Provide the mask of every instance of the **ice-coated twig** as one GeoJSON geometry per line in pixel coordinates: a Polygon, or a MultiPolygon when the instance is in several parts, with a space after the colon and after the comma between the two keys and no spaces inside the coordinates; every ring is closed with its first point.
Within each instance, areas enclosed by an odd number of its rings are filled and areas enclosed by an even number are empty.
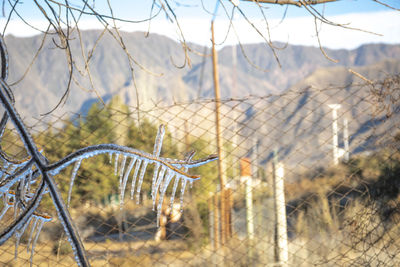
{"type": "Polygon", "coordinates": [[[45,170],[49,172],[52,175],[57,175],[60,171],[64,169],[68,166],[80,159],[84,159],[92,157],[97,155],[104,154],[112,152],[118,154],[116,155],[122,154],[131,157],[138,157],[142,159],[144,158],[153,164],[157,162],[176,172],[181,174],[187,178],[195,180],[199,179],[199,175],[190,175],[179,169],[182,168],[187,167],[188,169],[201,166],[208,163],[216,160],[218,156],[214,155],[214,154],[202,159],[189,161],[172,159],[160,157],[156,157],[151,154],[135,149],[129,147],[121,146],[113,144],[101,144],[99,145],[89,146],[85,148],[80,149],[70,154],[59,161],[49,165],[45,167],[45,170]]]}
{"type": "Polygon", "coordinates": [[[0,245],[1,245],[9,239],[14,233],[16,231],[23,228],[26,223],[30,220],[32,215],[35,211],[40,202],[41,199],[46,186],[45,185],[44,181],[42,179],[42,181],[29,204],[24,209],[13,222],[0,233],[0,245]]]}
{"type": "Polygon", "coordinates": [[[67,207],[69,207],[71,198],[72,190],[74,183],[75,178],[80,167],[82,161],[80,160],[75,163],[75,164],[71,174],[69,188],[67,202],[67,207]]]}
{"type": "MultiPolygon", "coordinates": [[[[167,158],[157,157],[151,154],[127,147],[110,144],[103,144],[101,145],[90,146],[79,150],[65,157],[61,160],[52,164],[43,166],[44,171],[52,175],[55,175],[70,165],[83,159],[106,153],[112,153],[116,154],[116,158],[121,154],[128,157],[132,157],[144,159],[150,163],[155,164],[155,173],[153,174],[153,178],[157,177],[152,184],[152,192],[154,207],[155,205],[155,199],[160,186],[163,180],[164,174],[167,170],[172,170],[177,177],[181,177],[185,181],[192,181],[198,179],[199,177],[195,175],[189,175],[186,171],[190,168],[199,166],[218,159],[214,154],[206,158],[199,160],[176,160],[167,158]],[[163,169],[157,174],[160,167],[163,169]]],[[[13,174],[12,174],[5,179],[11,185],[20,178],[23,174],[30,175],[33,159],[31,159],[13,174]]],[[[37,177],[40,172],[37,169],[32,176],[37,177]]],[[[182,185],[187,183],[185,182],[182,181],[182,185]]],[[[1,187],[2,191],[5,187],[1,187]]],[[[4,179],[2,183],[4,186],[4,179]]],[[[137,173],[133,176],[136,177],[137,173]]]]}
{"type": "MultiPolygon", "coordinates": [[[[7,96],[7,91],[11,91],[3,79],[0,79],[0,100],[3,106],[15,127],[28,153],[32,158],[44,181],[48,187],[51,196],[61,221],[68,236],[72,240],[71,244],[76,258],[77,263],[83,266],[89,266],[89,265],[84,248],[76,229],[72,222],[72,219],[57,187],[53,177],[48,172],[46,169],[48,162],[40,153],[35,143],[15,108],[10,100],[7,96]]],[[[17,228],[21,228],[28,218],[32,215],[40,201],[43,191],[41,190],[39,195],[34,200],[34,205],[29,205],[21,214],[14,222],[1,233],[0,240],[0,244],[4,243],[14,232],[17,228]]],[[[42,190],[46,189],[43,185],[42,190]]]]}
{"type": "Polygon", "coordinates": [[[6,176],[0,183],[0,192],[5,193],[17,182],[21,179],[24,178],[26,172],[31,168],[33,164],[33,160],[29,160],[31,161],[26,162],[22,167],[15,172],[11,174],[6,176]]]}
{"type": "Polygon", "coordinates": [[[70,165],[76,163],[72,171],[67,201],[69,206],[71,197],[72,187],[82,160],[102,154],[109,153],[110,164],[115,153],[114,173],[118,175],[118,159],[121,154],[123,158],[120,169],[120,181],[121,201],[122,205],[127,182],[132,169],[136,162],[135,171],[132,180],[131,197],[133,197],[137,176],[140,169],[139,181],[137,188],[137,196],[139,200],[143,180],[148,164],[155,164],[152,182],[153,209],[159,191],[160,197],[157,209],[158,218],[162,208],[163,200],[170,182],[175,178],[174,189],[174,195],[179,181],[182,180],[181,193],[182,198],[187,180],[191,183],[200,176],[188,174],[188,169],[202,165],[217,159],[215,155],[199,160],[190,160],[192,159],[178,160],[160,157],[165,130],[163,124],[159,128],[152,154],[131,148],[112,144],[106,144],[91,146],[75,151],[57,162],[50,164],[45,156],[38,149],[36,145],[14,106],[14,96],[6,81],[8,70],[8,57],[1,35],[0,37],[1,74],[0,81],[0,101],[4,108],[5,112],[0,122],[0,140],[3,135],[8,120],[11,120],[23,143],[29,156],[21,160],[15,159],[9,156],[0,148],[0,158],[2,165],[0,172],[0,193],[4,199],[5,208],[0,214],[0,220],[10,207],[14,207],[15,219],[10,224],[6,226],[0,234],[0,245],[7,241],[15,232],[16,240],[16,255],[21,237],[30,223],[34,219],[29,238],[27,250],[32,243],[30,260],[31,266],[36,243],[44,223],[52,218],[40,214],[36,210],[44,194],[49,192],[57,212],[58,216],[72,247],[76,261],[80,266],[89,266],[85,250],[79,235],[61,195],[53,177],[70,165]],[[39,185],[35,192],[31,191],[30,185],[40,181],[39,185]],[[128,168],[124,174],[127,158],[131,158],[128,168]],[[15,185],[16,192],[9,190],[15,185]]]}
{"type": "Polygon", "coordinates": [[[3,37],[1,35],[0,40],[0,48],[1,66],[1,78],[5,81],[7,80],[8,76],[8,63],[9,61],[7,49],[6,45],[5,45],[3,37]]]}

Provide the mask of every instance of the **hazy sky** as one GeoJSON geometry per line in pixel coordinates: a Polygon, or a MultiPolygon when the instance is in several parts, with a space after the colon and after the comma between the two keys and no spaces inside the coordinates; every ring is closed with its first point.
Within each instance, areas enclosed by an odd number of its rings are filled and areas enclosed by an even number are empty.
{"type": "MultiPolygon", "coordinates": [[[[391,10],[371,0],[343,0],[316,6],[320,12],[324,12],[325,16],[332,21],[380,34],[378,35],[352,30],[334,27],[322,24],[320,34],[322,45],[331,48],[354,48],[364,43],[378,42],[393,43],[400,43],[400,11],[391,10]]],[[[305,9],[292,6],[287,7],[276,5],[263,5],[263,11],[268,20],[272,40],[304,45],[318,45],[315,33],[315,26],[313,17],[305,9]],[[283,15],[285,18],[282,22],[283,15]]],[[[216,0],[198,0],[169,0],[170,6],[174,9],[185,37],[187,41],[205,45],[210,45],[210,22],[213,16],[211,13],[215,10],[216,0]]],[[[152,1],[115,0],[111,2],[115,16],[130,20],[141,20],[149,17],[152,1]]],[[[234,27],[241,43],[250,43],[260,42],[264,41],[237,10],[234,16],[234,27]]],[[[30,23],[41,29],[46,29],[47,25],[37,7],[30,1],[25,1],[16,6],[16,10],[30,23]]],[[[170,23],[163,12],[151,22],[150,29],[151,33],[163,34],[176,40],[180,38],[176,24],[170,23]]],[[[259,7],[253,3],[241,1],[239,6],[252,22],[267,37],[266,25],[259,7]]],[[[23,22],[14,14],[7,28],[6,33],[18,36],[30,36],[38,33],[23,22]]],[[[230,24],[221,4],[219,4],[216,21],[217,42],[223,42],[230,24]]],[[[118,27],[125,31],[146,31],[149,26],[148,21],[143,23],[117,23],[118,27]]],[[[93,16],[84,16],[79,24],[82,29],[98,29],[102,27],[93,16]]],[[[111,14],[106,1],[96,0],[94,9],[103,14],[111,14]]],[[[239,40],[231,29],[224,45],[236,44],[239,40]]],[[[388,0],[384,2],[400,9],[400,0],[388,0]]],[[[221,1],[230,13],[233,5],[227,0],[221,1]]],[[[68,1],[73,6],[79,7],[83,1],[68,1]]],[[[6,18],[1,18],[0,27],[4,28],[6,18]]],[[[6,5],[5,10],[7,15],[11,7],[6,5]]],[[[154,11],[160,8],[155,6],[154,11]]],[[[43,1],[37,1],[45,5],[43,1]]],[[[91,5],[94,1],[88,1],[91,5]]]]}

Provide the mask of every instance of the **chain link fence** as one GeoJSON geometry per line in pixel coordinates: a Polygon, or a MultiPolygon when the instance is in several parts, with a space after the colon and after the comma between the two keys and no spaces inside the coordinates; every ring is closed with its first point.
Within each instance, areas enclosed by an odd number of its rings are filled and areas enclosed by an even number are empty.
{"type": "MultiPolygon", "coordinates": [[[[394,266],[399,264],[400,235],[399,204],[400,150],[399,88],[398,77],[390,77],[398,83],[362,84],[320,89],[310,86],[300,90],[292,90],[279,95],[221,100],[222,154],[220,171],[215,161],[189,171],[201,175],[201,179],[194,182],[185,195],[182,206],[178,197],[171,202],[172,188],[168,188],[159,221],[151,197],[151,168],[144,178],[142,192],[131,199],[129,178],[125,196],[121,196],[120,180],[127,168],[123,158],[102,156],[84,160],[77,174],[74,185],[69,187],[73,165],[55,177],[84,243],[92,266],[308,266],[394,266]],[[384,85],[393,90],[385,96],[384,85]],[[221,186],[220,172],[227,182],[221,186]]],[[[215,102],[211,100],[198,100],[185,103],[164,104],[159,103],[145,110],[139,110],[128,107],[115,97],[106,107],[94,104],[86,115],[68,113],[58,117],[54,115],[35,121],[30,128],[33,138],[50,161],[55,161],[79,148],[100,143],[116,143],[152,153],[158,126],[163,123],[166,127],[162,157],[183,158],[192,150],[196,150],[195,159],[218,152],[215,125],[215,102]]],[[[32,256],[33,266],[69,266],[75,262],[72,250],[63,231],[50,197],[45,195],[39,207],[42,213],[51,217],[51,221],[45,223],[40,235],[36,236],[37,228],[33,222],[28,226],[17,247],[13,237],[0,247],[0,264],[8,266],[23,266],[29,264],[32,256]],[[33,239],[37,238],[37,245],[32,249],[33,239]]],[[[26,153],[13,128],[6,131],[2,141],[3,150],[19,159],[26,153]]],[[[4,225],[13,220],[12,210],[2,213],[4,225]]],[[[2,208],[12,201],[3,197],[2,208]]]]}

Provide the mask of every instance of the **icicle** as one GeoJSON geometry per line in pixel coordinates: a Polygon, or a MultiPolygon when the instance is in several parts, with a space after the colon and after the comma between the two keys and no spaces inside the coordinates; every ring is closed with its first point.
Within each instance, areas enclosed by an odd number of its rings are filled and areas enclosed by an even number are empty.
{"type": "Polygon", "coordinates": [[[124,172],[125,167],[127,159],[127,156],[125,155],[123,155],[123,158],[120,169],[120,179],[122,179],[124,172]]]}
{"type": "Polygon", "coordinates": [[[15,198],[13,203],[13,207],[14,213],[13,218],[16,219],[18,212],[18,201],[20,200],[17,200],[17,195],[15,195],[15,198]]]}
{"type": "Polygon", "coordinates": [[[159,127],[156,138],[153,151],[153,155],[156,157],[158,157],[160,154],[163,140],[165,133],[165,127],[162,123],[159,127]]]}
{"type": "Polygon", "coordinates": [[[15,245],[14,260],[17,260],[18,254],[18,249],[20,241],[21,235],[19,235],[16,231],[15,236],[16,238],[15,245]]]}
{"type": "Polygon", "coordinates": [[[118,161],[119,155],[120,154],[116,153],[114,167],[114,172],[115,176],[117,176],[118,166],[118,161]]]}
{"type": "Polygon", "coordinates": [[[169,183],[175,174],[172,170],[168,169],[167,174],[161,189],[160,191],[160,195],[157,207],[157,227],[159,227],[159,222],[161,214],[163,201],[169,183]]]}
{"type": "Polygon", "coordinates": [[[152,189],[152,193],[153,207],[153,211],[155,210],[155,206],[156,200],[158,189],[164,176],[166,169],[166,167],[164,166],[162,166],[161,170],[160,170],[156,184],[152,189]]]}
{"type": "Polygon", "coordinates": [[[161,170],[158,175],[155,186],[152,189],[152,193],[154,197],[155,198],[156,198],[158,191],[159,188],[164,178],[165,170],[166,172],[167,168],[166,166],[162,166],[161,170]]]}
{"type": "Polygon", "coordinates": [[[136,180],[138,174],[138,170],[139,171],[142,160],[140,159],[138,159],[136,165],[134,173],[132,178],[131,191],[131,199],[133,199],[134,192],[135,188],[136,180]]]}
{"type": "Polygon", "coordinates": [[[31,230],[30,232],[28,241],[27,246],[27,252],[29,252],[29,247],[32,240],[33,233],[36,227],[37,223],[38,219],[39,221],[38,217],[34,216],[35,217],[35,221],[34,222],[32,227],[31,225],[31,230]]]}
{"type": "Polygon", "coordinates": [[[121,165],[120,171],[119,182],[119,187],[120,191],[122,187],[122,181],[124,173],[125,165],[126,165],[127,157],[126,155],[123,155],[123,159],[121,165]]]}
{"type": "Polygon", "coordinates": [[[32,178],[33,172],[32,168],[29,169],[29,170],[27,179],[25,185],[24,191],[24,195],[28,194],[26,193],[29,192],[32,178]]]}
{"type": "Polygon", "coordinates": [[[175,179],[173,187],[170,201],[171,210],[172,212],[174,201],[174,200],[177,188],[179,183],[180,175],[177,175],[175,179]]]}
{"type": "Polygon", "coordinates": [[[180,203],[180,211],[182,214],[183,210],[183,198],[184,194],[187,181],[184,177],[182,180],[181,186],[180,203]]]}
{"type": "Polygon", "coordinates": [[[109,163],[112,164],[112,159],[113,153],[109,152],[111,153],[107,153],[109,154],[109,163]]]}
{"type": "Polygon", "coordinates": [[[44,223],[44,220],[40,219],[37,220],[40,220],[39,226],[38,226],[34,240],[32,244],[30,260],[30,266],[32,266],[33,262],[33,258],[35,246],[39,236],[44,223]]]}
{"type": "Polygon", "coordinates": [[[25,231],[25,230],[30,223],[30,222],[33,217],[32,215],[27,221],[20,231],[16,231],[15,234],[16,239],[15,242],[15,253],[14,257],[15,261],[17,259],[19,243],[20,243],[20,240],[25,231]]]}
{"type": "Polygon", "coordinates": [[[4,204],[4,206],[0,215],[0,221],[2,218],[6,213],[11,206],[11,205],[8,204],[10,203],[4,202],[3,206],[4,204]]]}
{"type": "Polygon", "coordinates": [[[153,190],[155,187],[156,182],[159,169],[160,165],[160,163],[158,162],[156,162],[155,167],[153,174],[152,183],[152,197],[153,195],[153,190]]]}
{"type": "Polygon", "coordinates": [[[193,187],[193,180],[190,180],[190,189],[194,188],[193,187]]]}
{"type": "Polygon", "coordinates": [[[136,157],[132,158],[128,166],[127,170],[124,175],[122,184],[120,188],[120,208],[121,206],[121,209],[124,204],[124,196],[128,179],[130,173],[137,159],[136,157]]]}
{"type": "Polygon", "coordinates": [[[19,190],[18,188],[19,193],[19,197],[21,201],[22,200],[24,199],[25,191],[24,193],[25,183],[25,179],[21,179],[19,185],[19,190]]]}
{"type": "Polygon", "coordinates": [[[146,171],[147,166],[149,162],[149,161],[144,159],[143,161],[144,161],[139,177],[139,180],[137,188],[137,196],[136,194],[137,199],[136,203],[139,204],[140,202],[140,193],[143,181],[144,176],[146,171]]]}
{"type": "Polygon", "coordinates": [[[67,200],[67,208],[69,208],[69,206],[71,198],[72,190],[74,183],[75,178],[77,174],[79,167],[80,169],[81,161],[83,160],[77,160],[75,164],[71,174],[69,188],[67,200]]]}

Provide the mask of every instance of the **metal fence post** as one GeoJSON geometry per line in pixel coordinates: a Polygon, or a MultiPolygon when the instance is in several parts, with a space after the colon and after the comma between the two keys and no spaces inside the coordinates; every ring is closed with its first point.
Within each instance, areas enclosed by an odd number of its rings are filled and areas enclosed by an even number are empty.
{"type": "Polygon", "coordinates": [[[274,193],[275,219],[275,254],[276,261],[280,263],[280,266],[288,266],[288,242],[287,229],[286,212],[286,208],[284,186],[284,167],[283,163],[279,162],[278,163],[277,152],[275,152],[275,156],[273,164],[274,166],[274,193]]]}
{"type": "Polygon", "coordinates": [[[333,121],[332,122],[333,142],[333,159],[334,165],[338,165],[339,161],[339,156],[338,137],[338,133],[337,114],[337,110],[342,106],[339,104],[329,104],[331,105],[327,105],[332,109],[332,117],[333,121]]]}
{"type": "Polygon", "coordinates": [[[348,119],[346,118],[345,117],[343,122],[344,124],[343,136],[344,142],[344,151],[345,151],[344,155],[344,159],[346,162],[349,161],[350,156],[349,143],[348,123],[348,119]]]}

